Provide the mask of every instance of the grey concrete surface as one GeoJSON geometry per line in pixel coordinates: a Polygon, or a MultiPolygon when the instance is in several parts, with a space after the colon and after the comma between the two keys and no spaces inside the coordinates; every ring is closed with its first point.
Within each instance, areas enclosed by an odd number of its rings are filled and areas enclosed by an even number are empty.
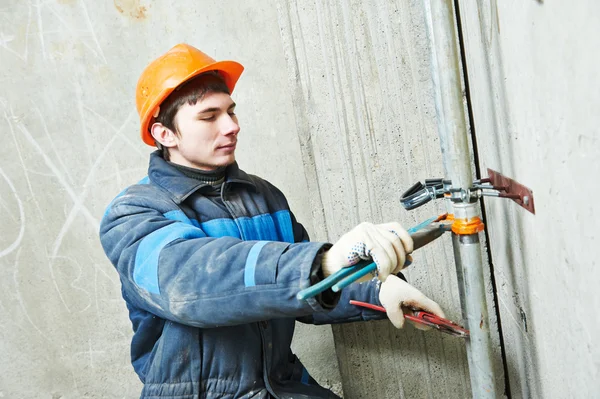
{"type": "MultiPolygon", "coordinates": [[[[130,323],[121,297],[118,276],[104,255],[97,237],[99,221],[107,204],[121,189],[145,176],[149,149],[139,139],[133,93],[140,71],[152,59],[178,42],[189,42],[220,59],[236,59],[248,67],[235,94],[242,126],[239,161],[246,170],[266,177],[285,191],[298,217],[310,231],[314,231],[306,181],[294,121],[294,113],[280,38],[276,4],[238,1],[235,6],[208,2],[185,1],[175,5],[123,0],[93,2],[84,0],[23,2],[14,0],[1,3],[0,10],[0,122],[5,143],[0,151],[1,200],[0,217],[3,228],[0,234],[0,318],[2,322],[0,346],[0,398],[138,398],[141,386],[129,362],[130,323]]],[[[301,330],[295,349],[322,383],[341,389],[331,329],[327,326],[301,330]],[[304,350],[317,350],[324,356],[313,362],[304,350]]]]}
{"type": "Polygon", "coordinates": [[[475,132],[479,149],[479,163],[482,170],[491,168],[515,179],[533,190],[536,214],[531,214],[508,200],[485,199],[492,257],[498,290],[500,317],[506,350],[511,394],[516,398],[597,398],[600,391],[600,351],[595,341],[600,326],[598,284],[600,273],[598,266],[598,233],[595,225],[600,216],[595,201],[600,191],[595,181],[600,171],[600,138],[598,109],[600,102],[598,53],[590,50],[599,48],[600,7],[596,1],[571,2],[460,1],[472,97],[475,132]]]}
{"type": "MultiPolygon", "coordinates": [[[[294,102],[302,139],[308,143],[303,156],[306,170],[316,168],[317,182],[310,190],[310,195],[321,200],[315,206],[324,210],[323,218],[327,237],[333,240],[361,221],[383,222],[396,219],[408,227],[440,211],[442,204],[431,204],[417,211],[405,212],[399,205],[400,194],[417,180],[442,175],[443,169],[435,124],[428,47],[423,21],[422,2],[379,3],[342,1],[286,3],[280,9],[283,42],[290,71],[294,102]],[[311,127],[307,133],[301,126],[311,127]]],[[[337,326],[333,329],[344,389],[347,398],[450,397],[463,398],[471,395],[463,341],[431,332],[424,334],[408,327],[399,332],[385,322],[337,326]]],[[[450,317],[459,319],[460,315],[450,239],[445,239],[415,254],[415,263],[407,274],[410,281],[445,307],[450,317]]]]}
{"type": "MultiPolygon", "coordinates": [[[[397,2],[325,1],[181,1],[170,4],[145,0],[92,1],[88,0],[4,0],[0,6],[0,124],[5,143],[0,150],[0,326],[0,398],[136,398],[141,386],[129,363],[130,327],[116,274],[102,252],[96,235],[105,206],[121,189],[145,176],[148,152],[137,136],[134,90],[139,73],[150,60],[180,41],[191,43],[217,58],[238,60],[247,67],[234,94],[242,127],[238,159],[243,169],[269,179],[286,193],[294,211],[315,240],[333,240],[360,222],[398,220],[407,227],[443,210],[440,202],[407,213],[399,207],[399,194],[415,181],[443,174],[435,122],[427,46],[420,1],[397,2]]],[[[594,397],[599,392],[600,355],[592,340],[600,324],[595,312],[600,303],[593,284],[598,281],[595,219],[599,216],[590,199],[600,194],[590,183],[599,171],[597,71],[593,49],[598,48],[598,6],[589,0],[574,4],[527,2],[462,2],[480,167],[492,167],[532,187],[536,195],[537,216],[530,215],[508,201],[486,200],[487,216],[513,397],[594,397]]],[[[383,321],[331,327],[299,326],[294,348],[315,378],[348,398],[465,398],[471,395],[464,344],[455,338],[407,328],[399,332],[383,321]]],[[[450,318],[461,320],[449,236],[415,254],[408,280],[443,306],[450,318]]]]}

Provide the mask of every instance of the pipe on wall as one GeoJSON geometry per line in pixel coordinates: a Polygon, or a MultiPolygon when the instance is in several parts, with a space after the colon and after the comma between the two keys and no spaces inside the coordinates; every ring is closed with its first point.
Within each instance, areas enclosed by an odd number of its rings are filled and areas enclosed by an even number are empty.
{"type": "MultiPolygon", "coordinates": [[[[434,89],[437,125],[446,178],[452,180],[452,188],[467,193],[473,182],[467,125],[463,102],[459,45],[457,36],[455,16],[452,0],[424,0],[424,6],[428,37],[430,42],[432,75],[434,89]]],[[[483,262],[478,232],[453,232],[453,243],[463,317],[470,334],[466,344],[472,393],[474,398],[496,398],[496,392],[491,343],[483,269],[483,262]]],[[[462,201],[446,199],[446,209],[458,220],[471,220],[478,217],[477,205],[465,194],[462,201]]]]}

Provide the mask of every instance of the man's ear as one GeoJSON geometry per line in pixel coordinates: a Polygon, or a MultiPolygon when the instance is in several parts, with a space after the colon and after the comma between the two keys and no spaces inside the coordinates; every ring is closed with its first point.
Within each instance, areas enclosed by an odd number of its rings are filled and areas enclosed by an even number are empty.
{"type": "Polygon", "coordinates": [[[152,135],[156,141],[160,143],[164,147],[171,148],[177,146],[176,134],[172,130],[167,128],[162,124],[157,122],[152,125],[150,130],[152,135]]]}

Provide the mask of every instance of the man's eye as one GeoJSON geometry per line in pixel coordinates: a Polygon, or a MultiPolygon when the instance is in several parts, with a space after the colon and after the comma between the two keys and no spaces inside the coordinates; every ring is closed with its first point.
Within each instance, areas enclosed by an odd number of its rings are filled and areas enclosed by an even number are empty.
{"type": "Polygon", "coordinates": [[[212,116],[200,118],[200,120],[205,121],[213,121],[217,118],[214,115],[212,116]]]}

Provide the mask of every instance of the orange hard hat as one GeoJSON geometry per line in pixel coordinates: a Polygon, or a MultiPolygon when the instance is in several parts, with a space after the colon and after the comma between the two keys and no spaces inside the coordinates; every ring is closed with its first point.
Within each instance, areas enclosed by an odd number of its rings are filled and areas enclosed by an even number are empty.
{"type": "Polygon", "coordinates": [[[216,61],[201,51],[187,44],[178,44],[148,65],[142,73],[138,81],[136,89],[136,105],[140,120],[140,131],[142,140],[148,145],[155,146],[154,139],[150,133],[149,128],[162,102],[179,86],[199,74],[210,71],[218,71],[223,78],[230,92],[232,92],[244,68],[241,64],[233,61],[216,61]]]}

